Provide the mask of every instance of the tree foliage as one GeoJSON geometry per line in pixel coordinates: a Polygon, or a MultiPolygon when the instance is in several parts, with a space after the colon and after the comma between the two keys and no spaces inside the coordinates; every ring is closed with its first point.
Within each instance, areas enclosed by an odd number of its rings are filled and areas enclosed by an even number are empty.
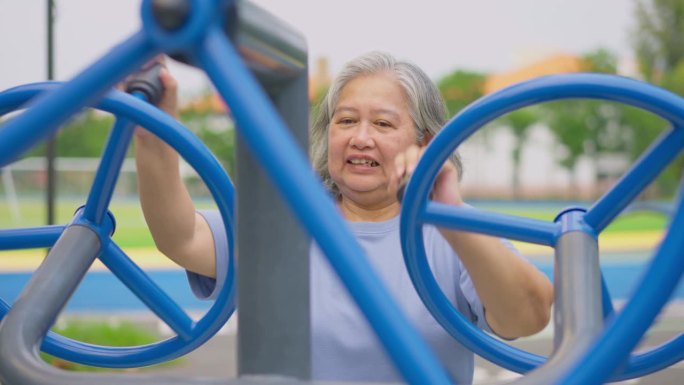
{"type": "Polygon", "coordinates": [[[439,90],[444,100],[450,117],[455,115],[468,105],[483,95],[483,89],[486,78],[486,75],[482,73],[464,70],[457,70],[439,80],[438,85],[439,90]]]}
{"type": "Polygon", "coordinates": [[[639,69],[645,80],[661,85],[661,80],[676,69],[684,57],[684,0],[638,0],[635,13],[636,27],[633,33],[633,46],[639,65],[639,69]]]}
{"type": "MultiPolygon", "coordinates": [[[[636,25],[632,33],[633,48],[638,62],[640,72],[645,80],[678,94],[684,97],[684,0],[637,0],[635,16],[636,25]]],[[[631,108],[626,110],[622,124],[632,132],[632,139],[629,150],[633,158],[639,156],[645,149],[667,126],[667,122],[645,111],[631,108]]],[[[680,156],[663,174],[658,180],[658,184],[662,193],[669,195],[673,193],[684,171],[684,159],[680,156]]]]}
{"type": "MultiPolygon", "coordinates": [[[[621,107],[609,102],[594,100],[580,99],[582,100],[566,100],[548,103],[542,106],[544,118],[556,140],[558,148],[556,154],[558,163],[570,173],[571,180],[578,162],[582,156],[588,156],[594,162],[594,169],[598,171],[598,159],[600,155],[609,152],[622,152],[625,148],[625,137],[620,130],[619,125],[621,114],[621,107]]],[[[613,74],[617,73],[617,60],[614,54],[604,49],[598,49],[583,55],[582,60],[582,69],[586,72],[613,74]]]]}
{"type": "MultiPolygon", "coordinates": [[[[68,122],[63,128],[58,131],[55,139],[57,156],[66,157],[100,157],[111,128],[114,123],[114,118],[110,115],[95,112],[90,109],[68,122]]],[[[43,144],[32,149],[25,156],[45,156],[45,150],[46,146],[43,142],[43,144]]]]}
{"type": "MultiPolygon", "coordinates": [[[[92,110],[88,110],[71,121],[62,129],[58,133],[56,140],[56,156],[61,157],[91,157],[96,158],[101,156],[108,137],[115,120],[113,116],[96,112],[92,110]]],[[[235,140],[231,124],[227,118],[223,119],[219,122],[206,115],[182,114],[181,121],[199,137],[229,173],[233,175],[234,167],[235,140]]],[[[45,143],[29,151],[25,156],[45,156],[45,143]]],[[[127,157],[133,157],[132,151],[128,152],[127,157]]]]}
{"type": "Polygon", "coordinates": [[[537,110],[533,108],[527,108],[518,110],[505,115],[499,119],[499,122],[508,127],[513,135],[514,139],[513,149],[511,154],[511,158],[513,165],[513,175],[512,182],[513,196],[517,199],[520,195],[520,169],[522,157],[522,150],[529,135],[530,128],[539,120],[537,110]]]}

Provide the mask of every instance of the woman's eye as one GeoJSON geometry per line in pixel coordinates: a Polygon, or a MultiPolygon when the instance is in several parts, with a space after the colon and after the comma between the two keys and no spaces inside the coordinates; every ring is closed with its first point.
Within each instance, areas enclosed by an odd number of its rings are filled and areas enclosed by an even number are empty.
{"type": "Polygon", "coordinates": [[[350,118],[343,118],[338,121],[339,124],[352,124],[353,122],[354,121],[350,118]]]}
{"type": "Polygon", "coordinates": [[[392,124],[386,121],[377,121],[376,124],[377,126],[382,127],[392,127],[392,124]]]}

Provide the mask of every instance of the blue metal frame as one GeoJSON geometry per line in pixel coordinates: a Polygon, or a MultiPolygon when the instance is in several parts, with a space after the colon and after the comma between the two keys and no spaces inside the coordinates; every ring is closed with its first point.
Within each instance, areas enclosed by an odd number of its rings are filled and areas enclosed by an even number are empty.
{"type": "MultiPolygon", "coordinates": [[[[190,47],[192,57],[204,68],[231,109],[240,134],[262,164],[305,228],[317,241],[384,345],[407,382],[418,384],[450,384],[449,376],[426,344],[410,324],[371,268],[364,253],[341,218],[334,216],[335,206],[310,168],[305,156],[288,133],[285,126],[253,76],[246,68],[222,30],[219,17],[224,2],[219,0],[197,0],[192,3],[194,8],[186,25],[176,32],[159,31],[151,15],[151,1],[144,1],[142,6],[143,30],[135,34],[71,81],[51,92],[47,92],[29,105],[29,110],[4,125],[0,133],[0,167],[5,166],[55,130],[80,108],[92,103],[126,75],[142,65],[162,48],[190,47]]],[[[213,182],[223,170],[217,164],[195,161],[198,141],[187,132],[152,130],[155,134],[175,148],[204,178],[219,207],[232,207],[223,193],[230,188],[222,186],[224,191],[213,182]]],[[[148,114],[143,116],[135,111],[127,111],[127,118],[147,127],[156,126],[158,120],[175,127],[163,113],[149,111],[151,107],[139,107],[148,114]]],[[[200,321],[194,330],[201,330],[208,325],[200,321]]],[[[224,220],[231,217],[226,210],[221,210],[224,220]]],[[[226,302],[227,290],[217,300],[226,302]]],[[[231,224],[226,222],[226,228],[231,230],[231,224]]]]}
{"type": "MultiPolygon", "coordinates": [[[[230,259],[229,268],[224,289],[208,312],[200,321],[195,322],[167,295],[110,239],[108,227],[113,229],[114,216],[108,215],[107,208],[136,123],[141,125],[176,148],[198,172],[212,192],[223,217],[230,246],[234,244],[233,237],[234,189],[230,180],[214,157],[202,142],[179,123],[144,101],[140,94],[133,96],[113,90],[94,106],[115,115],[117,119],[103,152],[103,156],[85,206],[79,210],[71,224],[85,225],[99,233],[103,247],[99,259],[114,274],[160,318],[176,332],[177,336],[151,344],[132,347],[108,347],[89,344],[69,339],[50,332],[42,345],[43,351],[67,360],[100,367],[123,368],[146,366],[170,360],[186,354],[200,346],[216,333],[224,324],[235,310],[235,292],[234,261],[230,259]]],[[[47,226],[27,229],[0,230],[0,249],[7,250],[25,248],[51,247],[68,226],[47,226]]],[[[0,113],[7,113],[18,108],[42,93],[59,89],[63,83],[45,82],[16,87],[0,93],[0,113]]],[[[5,315],[9,307],[3,301],[0,305],[0,319],[5,315]]]]}
{"type": "MultiPolygon", "coordinates": [[[[684,99],[661,89],[632,79],[596,74],[575,74],[544,77],[513,86],[483,98],[468,107],[448,123],[427,148],[406,188],[401,212],[401,235],[405,261],[411,277],[423,301],[435,317],[450,334],[465,346],[487,359],[508,369],[522,373],[529,371],[544,363],[546,358],[514,348],[480,331],[461,315],[442,293],[430,270],[422,237],[422,225],[428,224],[519,240],[553,247],[560,236],[570,231],[582,231],[594,238],[671,162],[684,146],[684,130],[679,128],[684,115],[684,99]],[[581,210],[573,209],[562,211],[553,223],[482,211],[472,208],[451,207],[428,200],[431,187],[442,165],[456,148],[476,130],[505,113],[538,103],[568,98],[590,98],[611,100],[639,107],[660,115],[671,122],[675,127],[665,133],[645,153],[614,187],[585,213],[581,210]]],[[[676,363],[684,358],[684,333],[646,352],[633,355],[625,369],[612,377],[610,381],[620,380],[642,376],[676,363]]],[[[609,294],[604,288],[604,314],[609,315],[613,312],[609,294]]],[[[663,297],[667,297],[671,290],[659,285],[654,285],[663,297]]],[[[673,270],[670,274],[681,274],[681,270],[669,265],[673,270]]],[[[593,359],[602,363],[600,356],[593,355],[593,359]]]]}
{"type": "MultiPolygon", "coordinates": [[[[207,73],[230,106],[241,136],[272,179],[304,227],[318,243],[377,334],[404,378],[412,384],[448,384],[450,380],[443,367],[407,320],[369,265],[362,250],[341,218],[335,215],[336,209],[273,107],[224,34],[221,9],[230,1],[194,0],[188,21],[179,29],[171,32],[161,29],[153,18],[150,0],[144,0],[142,7],[143,28],[68,83],[31,101],[28,111],[4,125],[0,131],[0,167],[7,165],[29,148],[55,131],[72,115],[101,97],[116,83],[161,51],[182,51],[190,55],[207,73]]],[[[684,123],[684,103],[675,95],[631,80],[593,75],[575,75],[542,79],[512,87],[472,105],[447,126],[439,136],[459,143],[487,121],[510,111],[541,101],[574,97],[606,98],[644,108],[668,119],[678,128],[684,123]]],[[[411,231],[418,234],[423,220],[433,220],[441,224],[550,245],[564,232],[559,226],[501,215],[478,216],[464,210],[427,205],[427,194],[439,167],[454,148],[435,138],[415,172],[426,177],[421,184],[412,180],[407,189],[407,196],[420,197],[419,203],[402,208],[402,236],[413,243],[406,249],[422,249],[422,239],[412,239],[411,231]],[[444,219],[450,215],[462,220],[463,227],[444,219]]],[[[672,235],[668,237],[657,257],[665,262],[652,268],[653,274],[667,274],[667,281],[637,293],[626,309],[618,315],[594,349],[591,365],[581,366],[581,381],[576,373],[563,373],[567,383],[604,381],[629,352],[640,334],[625,338],[630,332],[646,328],[682,273],[682,262],[673,257],[684,245],[672,235]]],[[[179,340],[194,335],[201,339],[210,335],[216,326],[211,320],[232,310],[232,291],[224,290],[209,313],[194,326],[149,286],[142,274],[134,268],[108,238],[110,222],[104,213],[113,183],[112,177],[98,176],[98,181],[88,201],[86,216],[77,215],[75,222],[95,230],[103,242],[103,261],[132,287],[146,287],[135,292],[179,333],[179,340]]],[[[198,172],[205,181],[218,205],[231,241],[232,187],[216,161],[189,132],[183,130],[169,117],[151,107],[111,93],[98,107],[132,105],[111,111],[147,127],[179,152],[198,172]]],[[[626,177],[617,186],[618,191],[593,207],[573,229],[590,227],[597,233],[624,208],[626,201],[616,201],[615,196],[628,196],[655,175],[655,170],[644,177],[626,177]]],[[[33,239],[22,230],[0,236],[0,242],[14,236],[20,240],[7,242],[23,247],[52,240],[57,228],[41,228],[33,239]]],[[[682,353],[681,344],[677,340],[639,361],[646,371],[654,368],[657,360],[665,360],[682,353]]],[[[676,129],[656,148],[672,157],[680,148],[681,130],[676,129]]],[[[654,150],[637,164],[638,170],[661,169],[668,160],[658,159],[654,150]]],[[[125,142],[130,139],[130,130],[123,119],[112,138],[125,142]]],[[[121,148],[112,144],[110,156],[116,164],[121,157],[121,148]]],[[[492,346],[492,355],[506,356],[505,347],[492,346]]],[[[482,350],[476,344],[487,344],[480,341],[467,346],[474,350],[482,350]]],[[[415,282],[418,287],[431,284],[427,279],[415,282]]],[[[679,212],[673,224],[681,225],[682,217],[679,212]]],[[[537,358],[530,355],[524,359],[533,363],[537,358]]],[[[124,362],[126,357],[111,356],[124,362]]]]}

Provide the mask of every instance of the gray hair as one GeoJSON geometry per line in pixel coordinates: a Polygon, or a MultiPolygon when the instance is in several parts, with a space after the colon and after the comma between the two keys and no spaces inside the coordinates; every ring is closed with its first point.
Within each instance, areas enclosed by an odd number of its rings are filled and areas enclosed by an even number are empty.
{"type": "MultiPolygon", "coordinates": [[[[370,52],[348,62],[342,69],[331,85],[325,97],[318,107],[318,113],[312,126],[310,135],[311,143],[310,154],[314,168],[318,172],[327,188],[338,198],[340,194],[338,188],[332,180],[328,168],[328,129],[342,90],[349,82],[360,76],[388,72],[394,75],[405,94],[409,108],[409,113],[416,129],[417,143],[421,143],[427,134],[429,138],[433,136],[446,124],[446,110],[444,102],[436,86],[422,69],[412,63],[395,59],[392,55],[381,52],[370,52]]],[[[460,178],[462,172],[462,165],[458,155],[455,151],[449,159],[456,167],[460,178]]]]}

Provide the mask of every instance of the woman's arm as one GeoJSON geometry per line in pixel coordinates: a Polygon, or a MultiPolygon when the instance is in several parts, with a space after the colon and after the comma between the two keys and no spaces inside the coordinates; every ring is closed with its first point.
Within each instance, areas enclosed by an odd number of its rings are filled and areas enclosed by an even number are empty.
{"type": "MultiPolygon", "coordinates": [[[[186,269],[210,277],[216,277],[214,246],[214,242],[208,225],[201,215],[197,214],[190,195],[182,181],[179,170],[179,157],[176,151],[151,133],[137,126],[135,137],[135,154],[140,200],[144,216],[156,245],[161,252],[186,269]]],[[[165,67],[160,71],[160,78],[164,91],[158,107],[177,119],[177,83],[165,67]]]]}
{"type": "MultiPolygon", "coordinates": [[[[494,332],[503,338],[512,338],[534,334],[546,326],[550,318],[550,309],[553,302],[553,288],[549,280],[531,264],[518,256],[497,238],[474,233],[457,231],[440,228],[440,232],[460,258],[469,273],[479,297],[484,307],[487,322],[494,332]]],[[[447,162],[437,176],[433,189],[433,199],[439,202],[456,206],[464,205],[458,187],[458,172],[451,163],[447,162]]],[[[396,158],[396,167],[398,178],[412,174],[423,151],[421,147],[413,146],[396,158]]]]}

